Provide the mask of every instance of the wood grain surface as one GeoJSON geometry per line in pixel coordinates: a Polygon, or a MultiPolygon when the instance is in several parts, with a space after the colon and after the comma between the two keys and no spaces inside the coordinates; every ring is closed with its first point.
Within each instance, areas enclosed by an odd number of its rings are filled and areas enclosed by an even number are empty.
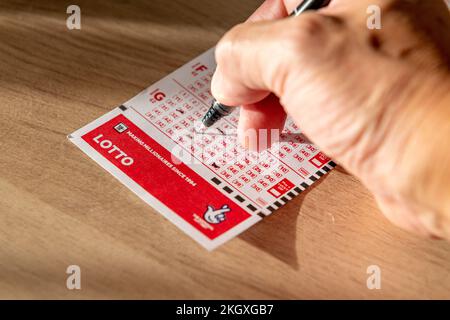
{"type": "Polygon", "coordinates": [[[82,12],[82,30],[66,29],[66,8],[72,2],[59,0],[1,0],[0,7],[0,298],[63,298],[76,299],[99,298],[285,298],[450,298],[450,244],[442,241],[425,240],[409,234],[390,224],[379,212],[371,195],[355,178],[338,168],[300,196],[274,214],[212,253],[206,251],[102,169],[68,141],[65,136],[124,102],[151,84],[215,44],[226,30],[245,19],[262,1],[212,0],[123,0],[119,1],[77,0],[82,12]],[[81,290],[67,290],[66,285],[66,268],[73,263],[81,267],[81,290]],[[381,290],[368,290],[366,268],[377,264],[381,269],[381,290]]]}

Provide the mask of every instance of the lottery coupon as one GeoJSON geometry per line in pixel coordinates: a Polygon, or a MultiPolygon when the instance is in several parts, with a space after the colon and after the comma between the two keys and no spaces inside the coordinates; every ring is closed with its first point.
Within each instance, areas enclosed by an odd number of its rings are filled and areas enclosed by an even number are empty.
{"type": "Polygon", "coordinates": [[[238,108],[230,115],[220,120],[214,127],[202,132],[197,131],[196,125],[208,109],[213,99],[210,90],[210,82],[215,68],[214,51],[211,49],[154,84],[123,104],[71,134],[69,140],[148,204],[210,251],[234,237],[273,212],[297,195],[333,168],[335,164],[306,139],[295,124],[288,120],[276,143],[270,148],[262,152],[249,152],[237,143],[236,130],[239,113],[238,108]]]}

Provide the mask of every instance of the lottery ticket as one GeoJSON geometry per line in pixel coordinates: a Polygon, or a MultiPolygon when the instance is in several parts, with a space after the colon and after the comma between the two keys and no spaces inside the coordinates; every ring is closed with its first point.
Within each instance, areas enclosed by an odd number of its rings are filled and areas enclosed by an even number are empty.
{"type": "Polygon", "coordinates": [[[234,237],[272,213],[314,183],[333,168],[335,164],[303,136],[297,126],[289,119],[278,139],[270,148],[260,152],[250,152],[238,144],[236,137],[236,130],[239,114],[238,108],[230,115],[222,119],[213,127],[203,132],[197,131],[196,125],[208,109],[213,99],[210,89],[210,82],[215,68],[214,49],[211,49],[149,87],[131,99],[68,136],[70,141],[143,200],[207,249],[211,250],[234,237]]]}

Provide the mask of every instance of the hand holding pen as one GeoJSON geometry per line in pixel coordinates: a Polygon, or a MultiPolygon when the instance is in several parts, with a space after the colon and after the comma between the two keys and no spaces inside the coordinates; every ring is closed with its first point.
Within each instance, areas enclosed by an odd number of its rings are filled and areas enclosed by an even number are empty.
{"type": "MultiPolygon", "coordinates": [[[[221,103],[214,99],[210,108],[207,112],[202,119],[202,123],[205,128],[209,127],[215,124],[219,120],[223,117],[227,116],[233,111],[235,107],[225,105],[221,103]]],[[[331,0],[305,0],[296,7],[290,15],[291,16],[297,16],[309,10],[317,10],[328,5],[331,0]]]]}
{"type": "Polygon", "coordinates": [[[265,2],[249,20],[228,32],[216,47],[217,69],[212,81],[212,93],[221,104],[232,106],[241,106],[238,131],[239,140],[245,145],[245,133],[249,130],[283,128],[286,114],[290,115],[303,132],[322,150],[360,179],[373,193],[381,209],[390,220],[408,230],[421,234],[450,238],[450,166],[434,165],[433,159],[450,159],[448,116],[450,101],[450,14],[443,1],[395,0],[333,0],[329,6],[318,11],[309,11],[295,18],[282,20],[299,4],[290,0],[265,2]],[[367,28],[368,8],[376,6],[382,11],[382,29],[367,28]]]}

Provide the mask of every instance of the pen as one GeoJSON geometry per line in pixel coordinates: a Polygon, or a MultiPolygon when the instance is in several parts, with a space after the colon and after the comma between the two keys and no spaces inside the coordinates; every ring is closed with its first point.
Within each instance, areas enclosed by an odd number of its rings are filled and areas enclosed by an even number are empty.
{"type": "MultiPolygon", "coordinates": [[[[210,127],[223,117],[228,115],[232,112],[235,107],[225,105],[220,103],[214,99],[209,109],[204,116],[201,121],[204,128],[210,127]]],[[[295,10],[289,16],[297,16],[306,11],[311,10],[317,10],[328,5],[331,0],[304,0],[301,4],[297,6],[295,10]]]]}

